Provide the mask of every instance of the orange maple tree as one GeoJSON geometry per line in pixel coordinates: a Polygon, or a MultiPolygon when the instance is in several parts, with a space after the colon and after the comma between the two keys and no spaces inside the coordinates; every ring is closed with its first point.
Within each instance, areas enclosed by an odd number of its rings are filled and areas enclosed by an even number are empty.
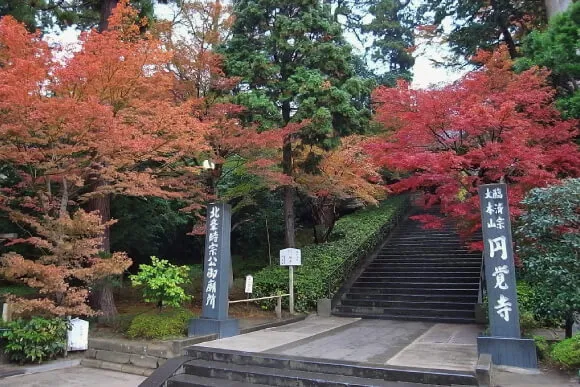
{"type": "MultiPolygon", "coordinates": [[[[426,205],[440,204],[442,212],[456,220],[466,235],[477,231],[480,227],[477,189],[478,185],[503,181],[508,183],[511,215],[516,217],[521,211],[521,200],[531,188],[556,183],[560,178],[580,175],[580,154],[573,140],[578,133],[578,122],[563,120],[553,105],[554,90],[548,86],[546,81],[547,71],[535,68],[517,75],[511,69],[512,65],[507,48],[503,47],[492,53],[480,51],[475,59],[483,64],[482,68],[469,74],[455,84],[436,90],[411,90],[408,84],[402,82],[395,88],[381,87],[374,91],[373,100],[377,107],[376,120],[389,129],[385,137],[370,144],[367,149],[377,164],[394,172],[398,180],[388,186],[393,192],[400,192],[410,190],[423,192],[426,205]]],[[[428,226],[438,227],[440,220],[431,216],[418,218],[428,226]]]]}
{"type": "Polygon", "coordinates": [[[326,242],[338,218],[337,207],[341,200],[350,200],[357,199],[366,204],[377,204],[379,199],[384,196],[385,191],[382,185],[382,178],[372,160],[364,151],[364,146],[368,139],[362,136],[353,135],[341,139],[341,143],[337,148],[327,151],[312,145],[305,146],[297,143],[296,148],[302,151],[295,156],[296,166],[307,164],[312,159],[320,158],[313,170],[309,168],[296,168],[293,174],[298,191],[308,195],[314,226],[314,239],[317,244],[326,242]]]}
{"type": "Polygon", "coordinates": [[[98,280],[123,271],[132,263],[124,253],[115,253],[105,260],[98,255],[103,231],[114,222],[101,222],[96,214],[86,214],[78,205],[92,197],[109,193],[184,199],[195,208],[204,198],[199,179],[200,168],[183,160],[206,149],[204,133],[209,124],[203,123],[193,113],[193,103],[174,100],[172,92],[173,76],[164,69],[170,55],[153,36],[140,34],[136,12],[122,1],[110,20],[110,29],[102,34],[92,30],[81,37],[81,50],[68,59],[56,61],[50,49],[38,34],[30,34],[10,17],[0,20],[0,160],[18,172],[19,183],[3,189],[0,199],[0,209],[25,228],[31,235],[10,242],[32,244],[37,250],[36,259],[27,259],[15,253],[6,254],[1,261],[1,273],[10,280],[19,280],[40,290],[37,301],[14,299],[17,312],[34,309],[59,314],[91,314],[92,310],[86,305],[87,288],[98,280]],[[89,181],[95,178],[105,183],[92,188],[89,181]]]}

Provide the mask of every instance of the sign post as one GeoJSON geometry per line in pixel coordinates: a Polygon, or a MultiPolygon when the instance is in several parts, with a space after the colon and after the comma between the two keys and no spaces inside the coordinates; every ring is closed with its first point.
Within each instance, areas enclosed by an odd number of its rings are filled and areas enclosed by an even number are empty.
{"type": "Polygon", "coordinates": [[[507,188],[507,184],[489,184],[478,187],[479,192],[484,250],[484,258],[485,274],[488,303],[488,312],[491,336],[485,337],[478,337],[478,352],[491,354],[493,363],[497,365],[507,365],[526,368],[537,368],[537,361],[535,345],[533,340],[521,339],[520,331],[512,237],[507,188]]]}
{"type": "Polygon", "coordinates": [[[233,336],[239,334],[239,324],[237,319],[228,319],[228,311],[229,301],[228,297],[231,265],[230,240],[231,226],[231,206],[227,204],[218,202],[219,203],[210,203],[207,207],[206,234],[205,246],[202,314],[200,318],[190,320],[188,332],[188,336],[214,334],[218,334],[220,338],[233,336]]]}
{"type": "Polygon", "coordinates": [[[289,248],[280,250],[280,266],[289,266],[289,306],[290,314],[294,314],[294,273],[293,266],[301,266],[301,250],[293,248],[289,248]]]}
{"type": "Polygon", "coordinates": [[[253,276],[251,275],[246,275],[245,286],[245,292],[248,296],[248,299],[251,293],[253,293],[253,276]]]}

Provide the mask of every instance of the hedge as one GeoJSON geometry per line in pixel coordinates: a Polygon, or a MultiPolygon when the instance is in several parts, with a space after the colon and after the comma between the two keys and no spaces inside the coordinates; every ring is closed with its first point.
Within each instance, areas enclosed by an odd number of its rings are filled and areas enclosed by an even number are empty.
{"type": "Polygon", "coordinates": [[[551,355],[552,359],[556,361],[567,368],[574,369],[580,369],[580,333],[577,334],[556,344],[552,349],[551,355]]]}
{"type": "MultiPolygon", "coordinates": [[[[349,268],[357,263],[359,259],[364,257],[374,250],[392,228],[396,217],[403,211],[408,198],[402,195],[384,200],[379,206],[366,208],[338,220],[328,243],[308,245],[302,248],[302,266],[295,268],[294,282],[295,286],[295,311],[306,311],[314,309],[318,299],[329,297],[329,282],[331,294],[335,292],[349,275],[349,268]],[[339,272],[335,270],[340,267],[339,272]]],[[[279,266],[270,266],[256,273],[254,277],[254,297],[260,297],[268,296],[288,292],[288,268],[279,266]]],[[[273,307],[273,302],[263,303],[264,307],[273,307]]]]}
{"type": "Polygon", "coordinates": [[[148,312],[138,315],[133,319],[127,332],[127,336],[131,338],[160,339],[164,339],[174,337],[181,337],[186,334],[189,320],[195,316],[191,311],[184,309],[177,309],[169,308],[162,311],[154,311],[148,312]]]}

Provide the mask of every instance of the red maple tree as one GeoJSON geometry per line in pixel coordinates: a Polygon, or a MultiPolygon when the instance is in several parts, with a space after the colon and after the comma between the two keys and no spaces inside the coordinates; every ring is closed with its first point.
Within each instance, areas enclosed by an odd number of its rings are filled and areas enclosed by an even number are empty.
{"type": "MultiPolygon", "coordinates": [[[[511,216],[517,216],[521,211],[521,201],[530,188],[548,185],[568,176],[578,176],[580,172],[580,154],[573,138],[578,135],[577,121],[563,120],[553,105],[554,90],[549,87],[546,81],[547,71],[535,68],[517,75],[512,70],[507,48],[503,47],[492,53],[480,51],[474,59],[482,63],[482,68],[467,75],[455,84],[436,90],[413,90],[403,81],[394,88],[379,87],[373,94],[373,100],[376,105],[376,118],[387,130],[384,136],[370,144],[367,149],[377,164],[395,173],[395,181],[388,186],[393,192],[421,191],[426,205],[440,204],[442,213],[457,221],[465,235],[475,233],[480,227],[477,187],[482,184],[504,182],[509,185],[511,216]]],[[[429,216],[419,217],[427,226],[437,226],[439,220],[429,216]]]]}

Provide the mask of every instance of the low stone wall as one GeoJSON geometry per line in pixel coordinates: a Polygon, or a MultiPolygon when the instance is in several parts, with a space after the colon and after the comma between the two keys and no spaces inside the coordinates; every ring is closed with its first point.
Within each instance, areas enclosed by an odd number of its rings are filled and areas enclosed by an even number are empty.
{"type": "Polygon", "coordinates": [[[194,345],[202,342],[216,339],[218,335],[207,335],[181,339],[154,342],[138,341],[132,341],[124,339],[112,338],[97,338],[89,339],[89,348],[86,353],[85,359],[80,363],[84,366],[105,369],[141,375],[148,376],[168,359],[179,356],[183,353],[183,349],[188,346],[194,345]]]}
{"type": "MultiPolygon", "coordinates": [[[[200,343],[218,339],[217,334],[197,336],[179,339],[162,341],[139,341],[120,338],[89,338],[88,347],[84,358],[80,363],[84,366],[105,369],[134,374],[148,376],[169,359],[183,355],[185,348],[200,343]]],[[[240,334],[248,333],[258,330],[293,323],[305,319],[307,315],[299,315],[283,319],[257,324],[241,324],[246,326],[241,328],[240,334]]]]}

